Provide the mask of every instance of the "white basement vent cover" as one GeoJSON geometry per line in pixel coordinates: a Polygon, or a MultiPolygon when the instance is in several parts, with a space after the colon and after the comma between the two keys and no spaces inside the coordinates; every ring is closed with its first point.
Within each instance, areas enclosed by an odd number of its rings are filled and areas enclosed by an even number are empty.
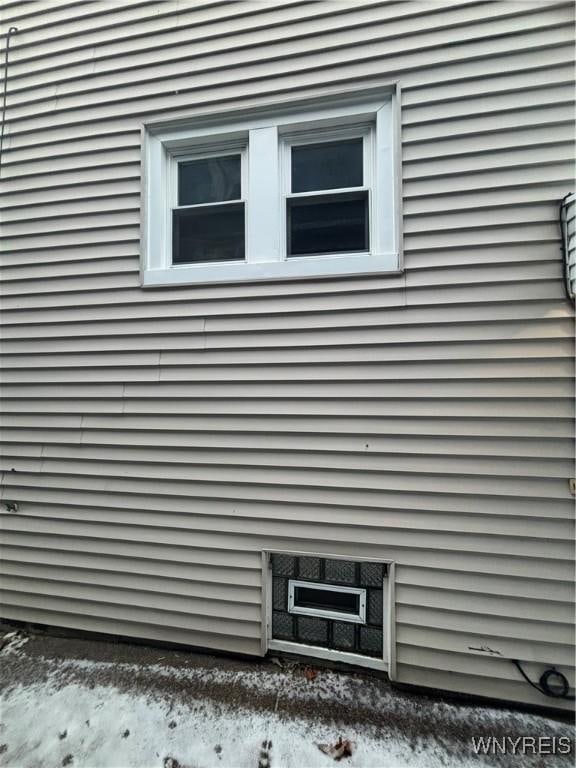
{"type": "Polygon", "coordinates": [[[369,561],[352,561],[329,558],[273,554],[271,558],[272,572],[272,635],[274,639],[321,647],[371,657],[382,658],[383,647],[384,591],[383,584],[386,573],[386,564],[369,561]]]}

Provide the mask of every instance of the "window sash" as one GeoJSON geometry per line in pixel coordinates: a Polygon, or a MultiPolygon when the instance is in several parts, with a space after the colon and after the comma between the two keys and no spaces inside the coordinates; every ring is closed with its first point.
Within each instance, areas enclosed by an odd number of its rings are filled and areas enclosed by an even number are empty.
{"type": "Polygon", "coordinates": [[[210,205],[223,205],[231,203],[246,202],[247,170],[246,166],[247,144],[239,146],[228,146],[211,150],[201,149],[197,152],[187,152],[183,154],[172,153],[169,158],[169,196],[168,201],[170,209],[175,209],[191,207],[198,207],[210,205]],[[203,203],[198,203],[187,205],[179,205],[178,198],[178,184],[179,164],[185,162],[236,155],[240,155],[241,163],[241,176],[240,180],[241,196],[232,200],[203,203]]]}
{"type": "Polygon", "coordinates": [[[366,589],[359,587],[351,587],[315,582],[295,580],[289,579],[288,584],[288,613],[315,616],[353,623],[366,624],[366,589]],[[311,589],[329,593],[334,592],[354,595],[358,597],[358,612],[341,611],[318,607],[310,607],[298,604],[296,600],[296,593],[298,588],[311,589]]]}
{"type": "Polygon", "coordinates": [[[375,220],[374,209],[375,155],[374,151],[375,121],[371,120],[344,126],[333,125],[286,133],[282,136],[280,149],[281,155],[282,219],[282,229],[284,235],[282,259],[292,261],[296,259],[302,260],[332,256],[338,257],[370,254],[375,240],[373,229],[375,220]],[[321,199],[339,195],[345,197],[348,193],[368,192],[367,213],[367,249],[339,252],[327,250],[303,255],[290,255],[289,200],[308,197],[321,199]],[[362,138],[363,142],[363,185],[358,187],[336,188],[296,193],[292,192],[292,162],[291,153],[294,146],[327,143],[362,138]]]}
{"type": "Polygon", "coordinates": [[[169,168],[169,214],[168,229],[170,246],[169,251],[168,268],[178,270],[208,266],[213,266],[217,264],[246,263],[246,232],[247,228],[246,215],[247,203],[246,198],[247,176],[247,144],[230,143],[223,145],[216,145],[209,149],[204,146],[199,148],[197,152],[176,153],[170,157],[169,168]],[[175,211],[222,208],[229,206],[237,206],[243,204],[244,212],[244,259],[215,261],[211,260],[175,263],[176,252],[175,229],[175,211]],[[240,198],[222,201],[184,205],[179,205],[179,164],[191,161],[240,155],[240,198]]]}
{"type": "MultiPolygon", "coordinates": [[[[349,187],[357,188],[364,186],[364,158],[365,154],[364,137],[360,136],[352,138],[328,139],[322,142],[298,143],[291,143],[290,150],[290,172],[291,176],[290,195],[307,192],[318,192],[341,189],[349,187]],[[318,150],[328,152],[328,156],[324,155],[326,161],[330,155],[336,168],[327,170],[320,162],[315,168],[309,169],[309,163],[314,161],[314,155],[318,150]],[[330,174],[335,171],[335,179],[355,178],[359,171],[360,177],[358,183],[346,184],[330,183],[330,174]],[[299,174],[299,189],[296,189],[295,167],[299,174]],[[352,149],[352,155],[347,154],[348,149],[352,149]],[[321,184],[322,176],[327,184],[321,184]],[[351,161],[350,165],[346,167],[347,163],[342,161],[351,161]],[[300,153],[300,161],[295,157],[300,153]],[[316,181],[313,180],[316,173],[316,181]]],[[[320,159],[321,155],[316,157],[316,163],[320,159]]]]}
{"type": "Polygon", "coordinates": [[[334,195],[332,191],[299,195],[292,195],[285,198],[286,210],[286,258],[291,259],[303,259],[318,256],[340,255],[342,253],[348,253],[369,254],[370,250],[370,190],[363,188],[354,188],[350,191],[336,191],[334,195]],[[319,250],[306,253],[294,252],[292,246],[293,234],[292,221],[296,208],[301,207],[300,202],[314,204],[320,204],[324,203],[353,202],[363,201],[364,214],[363,233],[365,247],[353,251],[345,250],[335,250],[328,247],[319,250]],[[296,205],[291,204],[295,201],[296,205]]]}
{"type": "Polygon", "coordinates": [[[211,204],[172,209],[172,267],[188,267],[186,266],[226,263],[243,263],[245,259],[245,206],[243,202],[235,202],[231,205],[211,204]],[[228,224],[232,226],[232,236],[222,231],[222,220],[214,230],[214,218],[218,218],[219,213],[228,214],[228,224]],[[208,255],[204,258],[192,259],[183,257],[202,250],[208,255]],[[192,222],[195,227],[195,237],[186,237],[187,225],[192,222]],[[217,256],[212,256],[209,251],[216,247],[217,256]],[[207,227],[209,235],[203,239],[201,235],[203,228],[205,236],[207,227]],[[233,233],[236,226],[238,226],[238,234],[233,233]]]}

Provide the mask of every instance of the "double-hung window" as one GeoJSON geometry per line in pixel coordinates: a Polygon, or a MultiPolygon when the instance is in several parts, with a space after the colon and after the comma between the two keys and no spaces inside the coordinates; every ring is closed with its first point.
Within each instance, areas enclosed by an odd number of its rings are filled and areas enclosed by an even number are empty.
{"type": "Polygon", "coordinates": [[[339,138],[338,133],[317,131],[304,137],[286,141],[285,182],[288,188],[285,202],[286,218],[287,258],[332,254],[367,254],[370,249],[371,133],[368,127],[365,131],[350,130],[339,138]]]}
{"type": "Polygon", "coordinates": [[[230,149],[206,154],[175,156],[170,192],[173,198],[171,221],[172,239],[172,262],[174,266],[192,264],[207,264],[215,262],[244,261],[245,255],[245,204],[242,198],[243,187],[242,180],[243,152],[230,149]]]}
{"type": "Polygon", "coordinates": [[[389,87],[331,96],[313,103],[297,102],[250,110],[235,119],[229,114],[188,118],[172,125],[152,124],[145,126],[143,260],[143,285],[191,284],[394,272],[400,268],[397,103],[397,89],[389,87]]]}

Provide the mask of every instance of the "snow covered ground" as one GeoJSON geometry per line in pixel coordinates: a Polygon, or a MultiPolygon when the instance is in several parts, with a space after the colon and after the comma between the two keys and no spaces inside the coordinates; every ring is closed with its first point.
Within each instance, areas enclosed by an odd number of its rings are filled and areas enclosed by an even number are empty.
{"type": "MultiPolygon", "coordinates": [[[[197,655],[155,651],[133,663],[125,660],[127,649],[113,651],[122,660],[96,660],[78,650],[78,641],[72,641],[72,654],[66,655],[68,641],[34,637],[28,644],[21,635],[14,635],[1,651],[3,692],[0,701],[0,765],[15,768],[179,768],[260,768],[322,768],[336,765],[333,759],[320,750],[317,744],[334,744],[340,735],[354,743],[352,753],[338,764],[354,768],[465,768],[505,765],[499,757],[474,756],[469,734],[573,736],[570,725],[543,717],[483,707],[465,706],[392,691],[384,681],[363,676],[330,671],[311,672],[298,664],[281,668],[268,663],[231,662],[197,655]],[[262,742],[273,742],[269,754],[262,750],[262,742]]],[[[546,766],[572,765],[571,756],[547,758],[546,766]]],[[[510,766],[545,765],[512,756],[510,766]]]]}
{"type": "MultiPolygon", "coordinates": [[[[335,763],[315,746],[336,734],[322,727],[301,719],[284,720],[277,715],[215,707],[202,701],[170,710],[164,703],[152,700],[143,695],[122,693],[103,686],[87,689],[77,685],[71,685],[59,690],[45,683],[15,690],[7,696],[2,710],[6,725],[1,735],[11,747],[2,757],[3,765],[42,768],[53,765],[66,765],[98,767],[125,766],[162,766],[169,756],[185,766],[257,768],[262,740],[271,739],[271,763],[286,768],[325,767],[335,763]]],[[[409,745],[396,738],[367,733],[361,728],[347,728],[346,736],[357,741],[357,747],[346,763],[351,766],[414,766],[432,768],[446,764],[438,749],[427,748],[417,755],[412,754],[409,745]]],[[[459,759],[453,766],[461,766],[459,759]]]]}

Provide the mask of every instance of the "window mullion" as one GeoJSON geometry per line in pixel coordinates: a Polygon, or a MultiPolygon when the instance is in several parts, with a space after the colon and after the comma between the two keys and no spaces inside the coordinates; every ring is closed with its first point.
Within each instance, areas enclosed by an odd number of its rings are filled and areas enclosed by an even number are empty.
{"type": "Polygon", "coordinates": [[[377,111],[375,131],[372,142],[374,157],[372,164],[374,176],[374,199],[373,203],[374,217],[374,255],[382,255],[387,252],[396,251],[398,247],[395,225],[396,217],[395,207],[397,203],[395,191],[394,142],[394,131],[392,102],[388,102],[377,111]]]}
{"type": "Polygon", "coordinates": [[[169,193],[168,176],[169,157],[159,138],[149,137],[146,147],[146,172],[144,181],[145,185],[145,226],[144,230],[145,246],[148,255],[147,268],[152,269],[163,269],[169,264],[169,250],[168,244],[170,212],[166,205],[169,193]],[[162,212],[160,216],[155,215],[158,211],[162,212]]]}
{"type": "Polygon", "coordinates": [[[281,260],[281,219],[278,139],[277,126],[272,126],[250,130],[248,152],[248,173],[246,215],[246,261],[253,263],[261,263],[281,260]]]}

